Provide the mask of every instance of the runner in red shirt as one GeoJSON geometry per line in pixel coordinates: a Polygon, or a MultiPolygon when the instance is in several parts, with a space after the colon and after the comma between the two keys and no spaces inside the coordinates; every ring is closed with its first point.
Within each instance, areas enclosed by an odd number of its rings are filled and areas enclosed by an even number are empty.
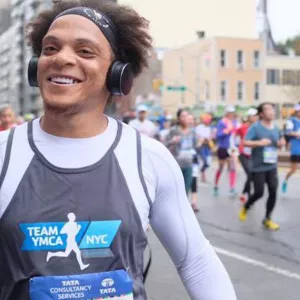
{"type": "Polygon", "coordinates": [[[244,146],[244,140],[248,131],[249,127],[258,120],[257,114],[257,110],[253,108],[252,108],[248,110],[247,115],[247,121],[240,126],[235,135],[240,137],[239,152],[240,154],[239,159],[244,170],[247,176],[247,180],[246,180],[242,194],[239,199],[244,203],[246,202],[250,195],[251,187],[251,181],[250,164],[251,148],[247,147],[244,146]]]}

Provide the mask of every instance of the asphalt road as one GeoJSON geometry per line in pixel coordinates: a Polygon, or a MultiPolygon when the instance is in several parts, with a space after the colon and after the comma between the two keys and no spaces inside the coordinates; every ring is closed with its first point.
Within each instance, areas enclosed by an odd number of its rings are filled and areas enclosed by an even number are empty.
{"type": "MultiPolygon", "coordinates": [[[[228,197],[228,184],[225,174],[223,174],[220,195],[217,199],[212,196],[212,184],[200,184],[199,189],[200,211],[197,217],[204,233],[216,250],[220,258],[223,262],[233,282],[239,300],[300,300],[300,294],[300,172],[290,180],[288,193],[284,196],[279,192],[278,201],[273,217],[281,226],[280,232],[271,232],[264,229],[261,224],[265,211],[265,198],[256,204],[245,223],[241,223],[237,217],[240,206],[238,199],[234,200],[228,197]]],[[[181,300],[189,298],[167,254],[153,233],[150,231],[149,238],[153,253],[153,262],[147,285],[148,295],[151,300],[181,300]]],[[[238,186],[240,191],[245,178],[243,173],[240,169],[238,176],[238,186]]],[[[282,181],[285,170],[281,168],[280,177],[282,181]]],[[[213,170],[210,170],[209,178],[213,179],[213,170]]]]}

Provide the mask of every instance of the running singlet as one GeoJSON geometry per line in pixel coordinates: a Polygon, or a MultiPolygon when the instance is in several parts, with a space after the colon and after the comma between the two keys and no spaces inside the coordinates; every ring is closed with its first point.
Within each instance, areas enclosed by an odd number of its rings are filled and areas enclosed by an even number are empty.
{"type": "Polygon", "coordinates": [[[0,271],[0,300],[85,299],[104,299],[143,300],[147,298],[143,281],[143,252],[147,242],[145,232],[149,224],[169,253],[188,292],[191,299],[232,300],[236,299],[230,280],[223,266],[210,245],[203,235],[186,197],[181,171],[172,156],[162,144],[145,136],[141,137],[133,128],[109,118],[108,127],[104,133],[96,137],[84,139],[74,139],[55,137],[42,131],[38,120],[17,127],[13,137],[6,132],[0,134],[0,156],[2,168],[0,179],[0,271]]]}
{"type": "MultiPolygon", "coordinates": [[[[298,118],[291,118],[287,123],[287,133],[292,132],[299,132],[300,134],[300,119],[298,118]]],[[[295,155],[300,156],[300,137],[292,137],[290,141],[291,145],[291,155],[295,155]]]]}

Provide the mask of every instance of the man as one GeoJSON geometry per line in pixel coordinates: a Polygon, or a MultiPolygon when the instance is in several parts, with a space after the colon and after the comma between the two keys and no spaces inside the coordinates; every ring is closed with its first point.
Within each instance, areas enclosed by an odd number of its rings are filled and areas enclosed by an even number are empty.
{"type": "Polygon", "coordinates": [[[147,30],[148,23],[131,9],[106,0],[100,1],[85,0],[60,2],[50,10],[42,12],[28,26],[29,39],[34,53],[39,58],[31,61],[29,72],[30,84],[39,86],[46,110],[42,117],[0,135],[2,166],[0,197],[0,292],[0,300],[89,299],[124,297],[137,300],[147,299],[143,278],[143,253],[147,244],[146,233],[149,223],[170,255],[191,298],[198,300],[236,299],[229,277],[213,249],[203,235],[186,197],[183,179],[179,168],[172,156],[161,143],[140,134],[130,127],[104,115],[105,106],[112,96],[127,95],[130,91],[133,77],[137,77],[146,65],[151,43],[147,30]],[[77,226],[78,234],[72,233],[73,248],[69,247],[70,232],[62,229],[71,221],[77,226]],[[47,254],[56,252],[66,253],[59,257],[49,254],[47,263],[47,254]],[[80,256],[84,265],[77,264],[80,256]],[[81,254],[77,251],[76,242],[81,254]]]}
{"type": "Polygon", "coordinates": [[[237,193],[235,192],[236,176],[236,165],[229,152],[233,149],[233,136],[236,129],[233,123],[233,121],[235,114],[235,108],[232,106],[228,106],[226,110],[225,116],[218,122],[217,127],[217,131],[216,135],[218,147],[217,154],[219,162],[219,166],[216,173],[215,178],[215,183],[214,192],[215,196],[219,196],[219,181],[223,171],[225,164],[228,164],[229,172],[230,191],[230,195],[233,196],[237,193]]]}
{"type": "Polygon", "coordinates": [[[4,131],[13,127],[17,125],[16,124],[15,114],[13,110],[10,106],[5,106],[0,109],[0,131],[4,131]]]}
{"type": "Polygon", "coordinates": [[[136,129],[136,130],[140,132],[140,133],[153,138],[157,132],[157,129],[153,122],[147,119],[147,114],[148,110],[147,106],[143,105],[139,105],[137,110],[138,116],[138,118],[133,120],[129,122],[129,125],[136,129]]]}
{"type": "Polygon", "coordinates": [[[285,145],[285,141],[283,137],[280,137],[280,130],[274,125],[275,113],[274,105],[271,103],[262,103],[258,108],[258,112],[260,120],[251,126],[246,136],[244,146],[252,148],[251,157],[251,166],[252,178],[254,185],[254,194],[249,199],[240,212],[239,217],[241,221],[246,221],[248,211],[256,201],[263,197],[265,184],[267,184],[269,193],[267,204],[266,214],[262,224],[269,230],[279,230],[279,225],[272,221],[271,216],[275,206],[276,202],[278,183],[277,167],[278,155],[278,147],[281,147],[285,145]]]}
{"type": "Polygon", "coordinates": [[[247,118],[246,122],[243,123],[237,131],[236,136],[240,138],[239,151],[240,154],[239,157],[240,162],[245,172],[247,177],[242,194],[240,198],[241,202],[245,203],[249,198],[250,197],[251,187],[251,177],[250,166],[251,148],[247,147],[246,148],[244,144],[245,138],[246,136],[250,126],[255,123],[258,119],[257,114],[257,109],[253,108],[252,108],[248,110],[247,114],[247,118]]]}
{"type": "Polygon", "coordinates": [[[296,104],[294,108],[295,112],[295,116],[289,119],[286,125],[286,133],[289,137],[290,138],[291,150],[290,148],[291,154],[291,169],[286,176],[284,181],[282,185],[282,192],[285,194],[287,191],[288,184],[287,184],[290,177],[297,171],[297,167],[299,166],[300,162],[300,104],[296,104]]]}

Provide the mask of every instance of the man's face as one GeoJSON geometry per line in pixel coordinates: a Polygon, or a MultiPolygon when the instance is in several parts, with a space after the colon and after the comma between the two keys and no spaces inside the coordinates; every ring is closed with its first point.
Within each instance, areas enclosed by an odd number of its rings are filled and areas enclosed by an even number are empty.
{"type": "Polygon", "coordinates": [[[139,120],[144,121],[146,119],[147,113],[146,111],[140,111],[139,114],[139,120]]]}
{"type": "Polygon", "coordinates": [[[264,105],[262,114],[261,115],[262,119],[269,121],[271,121],[275,119],[275,110],[273,106],[269,104],[265,104],[267,105],[264,105]]]}
{"type": "Polygon", "coordinates": [[[227,118],[231,120],[235,119],[234,118],[235,114],[234,112],[228,112],[226,115],[227,118]]]}
{"type": "Polygon", "coordinates": [[[43,40],[42,51],[38,66],[38,80],[41,93],[47,108],[58,111],[68,113],[76,113],[88,110],[100,105],[104,107],[106,103],[100,103],[102,96],[108,97],[109,94],[106,88],[106,76],[112,60],[110,45],[98,27],[92,22],[84,17],[73,15],[67,15],[56,20],[51,26],[43,40]]]}
{"type": "Polygon", "coordinates": [[[13,110],[9,108],[7,108],[1,113],[0,118],[1,122],[1,126],[5,128],[9,128],[14,122],[15,116],[13,110]]]}
{"type": "Polygon", "coordinates": [[[256,122],[258,120],[258,116],[256,115],[251,115],[253,116],[249,116],[249,119],[248,117],[250,124],[251,122],[251,124],[256,122]]]}

